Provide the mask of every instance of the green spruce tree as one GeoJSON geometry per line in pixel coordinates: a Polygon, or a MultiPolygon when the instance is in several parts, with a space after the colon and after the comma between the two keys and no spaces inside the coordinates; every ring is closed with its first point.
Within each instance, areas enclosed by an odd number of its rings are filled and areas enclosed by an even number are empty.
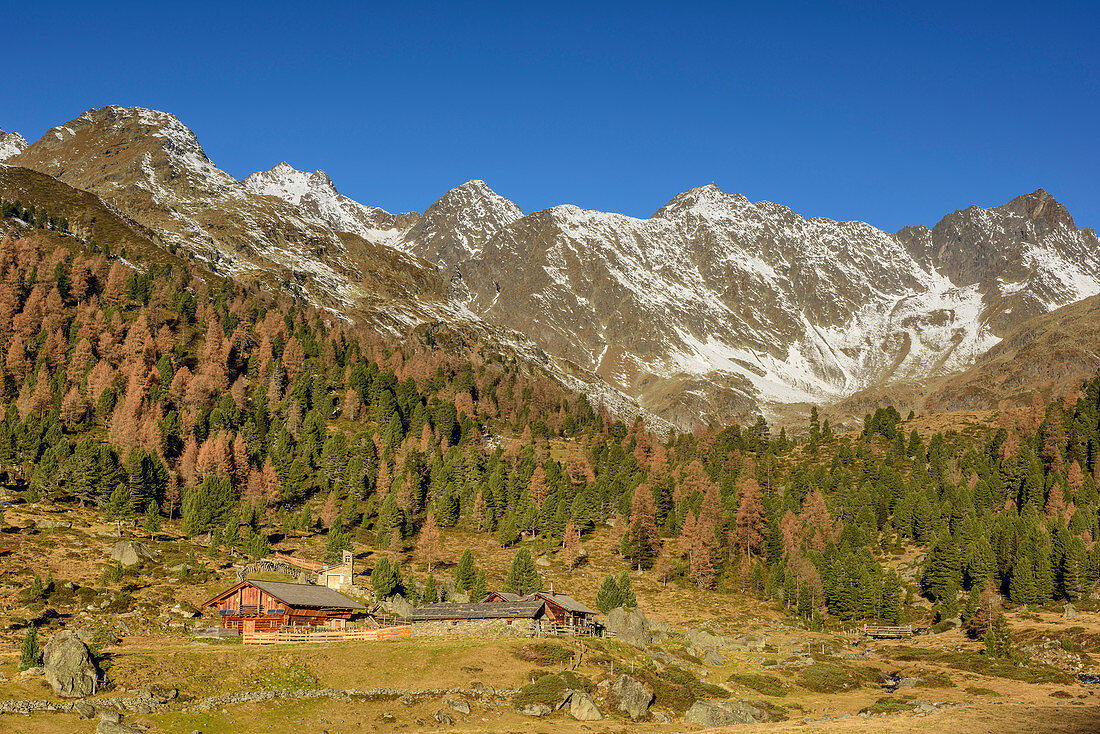
{"type": "Polygon", "coordinates": [[[619,593],[620,605],[626,607],[632,608],[637,607],[637,600],[632,588],[631,580],[628,571],[624,570],[620,573],[617,583],[619,593]]]}
{"type": "Polygon", "coordinates": [[[622,596],[620,592],[618,584],[614,575],[609,574],[605,578],[598,592],[595,600],[596,608],[601,612],[605,614],[616,608],[623,606],[622,596]]]}
{"type": "Polygon", "coordinates": [[[514,558],[508,575],[505,581],[504,590],[509,592],[526,595],[542,589],[542,579],[535,565],[530,552],[527,548],[520,548],[514,558]]]}
{"type": "Polygon", "coordinates": [[[19,668],[21,670],[26,670],[37,666],[41,653],[38,642],[38,630],[36,625],[32,624],[27,627],[21,650],[19,668]]]}

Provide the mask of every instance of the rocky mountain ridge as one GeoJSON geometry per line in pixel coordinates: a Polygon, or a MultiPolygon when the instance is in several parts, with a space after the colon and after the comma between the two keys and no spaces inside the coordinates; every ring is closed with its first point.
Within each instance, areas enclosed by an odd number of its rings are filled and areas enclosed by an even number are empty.
{"type": "Polygon", "coordinates": [[[1062,207],[1042,190],[992,209],[971,208],[951,214],[933,229],[911,229],[893,236],[864,223],[801,217],[786,207],[726,193],[712,185],[681,193],[647,220],[562,205],[516,219],[476,246],[477,255],[447,264],[460,274],[470,309],[488,321],[520,330],[546,349],[595,372],[654,411],[681,425],[691,425],[695,416],[741,418],[760,403],[829,402],[870,386],[959,372],[996,344],[1010,325],[1100,292],[1100,253],[1094,232],[1077,229],[1062,207]]]}
{"type": "Polygon", "coordinates": [[[519,353],[534,355],[578,388],[624,399],[685,429],[713,421],[744,420],[768,405],[797,402],[824,403],[873,387],[962,372],[1000,341],[1011,326],[1100,292],[1100,243],[1092,229],[1079,229],[1065,208],[1041,189],[994,208],[971,207],[949,214],[934,227],[907,227],[892,235],[868,224],[802,216],[782,205],[724,192],[713,184],[680,193],[647,219],[562,205],[528,214],[478,180],[459,185],[419,213],[392,214],[341,195],[324,171],[300,172],[285,163],[238,181],[210,162],[193,132],[170,114],[136,108],[109,107],[86,112],[9,159],[7,164],[35,169],[99,196],[160,236],[166,245],[207,261],[215,271],[235,277],[265,279],[352,318],[367,318],[397,333],[421,323],[460,324],[519,353]]]}
{"type": "Polygon", "coordinates": [[[378,207],[366,206],[338,193],[332,181],[324,171],[319,170],[309,173],[298,171],[284,161],[266,171],[256,172],[243,179],[242,184],[252,193],[276,197],[298,207],[313,218],[327,225],[336,231],[350,232],[371,241],[388,242],[398,238],[421,218],[416,212],[392,214],[378,207]]]}
{"type": "Polygon", "coordinates": [[[27,142],[20,133],[0,131],[0,163],[20,153],[29,146],[27,142]]]}

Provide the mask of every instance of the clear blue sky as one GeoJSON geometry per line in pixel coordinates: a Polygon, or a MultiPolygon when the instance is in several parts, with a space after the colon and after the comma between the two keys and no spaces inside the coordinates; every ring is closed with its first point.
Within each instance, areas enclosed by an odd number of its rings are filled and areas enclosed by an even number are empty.
{"type": "Polygon", "coordinates": [[[194,130],[216,164],[239,178],[284,159],[302,170],[325,169],[345,195],[394,211],[423,209],[448,188],[478,177],[529,212],[561,202],[646,217],[681,190],[712,182],[729,191],[787,204],[802,214],[864,220],[891,231],[907,224],[932,224],[947,212],[973,203],[990,206],[1043,186],[1069,207],[1080,225],[1100,226],[1100,13],[1095,2],[1067,3],[761,3],[554,3],[533,11],[518,3],[77,3],[22,3],[4,40],[8,87],[0,99],[0,127],[36,140],[49,128],[105,104],[139,105],[173,112],[194,130]]]}

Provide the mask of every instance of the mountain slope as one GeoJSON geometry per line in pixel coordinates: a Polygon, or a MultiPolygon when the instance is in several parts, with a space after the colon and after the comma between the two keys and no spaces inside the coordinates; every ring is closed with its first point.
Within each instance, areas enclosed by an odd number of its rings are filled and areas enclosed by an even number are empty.
{"type": "Polygon", "coordinates": [[[422,320],[423,307],[442,300],[442,282],[429,264],[346,231],[335,230],[305,209],[273,196],[258,195],[212,163],[192,131],[171,114],[150,110],[112,106],[89,111],[66,124],[53,129],[8,163],[37,170],[76,187],[96,194],[159,235],[165,245],[206,261],[215,272],[298,293],[319,305],[359,314],[398,331],[422,320]]]}
{"type": "Polygon", "coordinates": [[[1002,399],[1017,404],[1026,403],[1037,390],[1045,398],[1053,399],[1077,389],[1100,368],[1100,294],[1020,323],[993,348],[979,357],[969,369],[946,378],[931,390],[924,402],[925,412],[996,406],[1002,399]]]}
{"type": "Polygon", "coordinates": [[[67,218],[72,233],[116,253],[125,252],[128,259],[145,264],[182,263],[182,259],[168,252],[156,242],[157,235],[89,192],[74,188],[45,174],[28,169],[0,164],[0,198],[20,201],[46,210],[50,215],[67,218]]]}
{"type": "MultiPolygon", "coordinates": [[[[521,331],[550,352],[593,370],[652,409],[684,426],[750,415],[761,403],[828,402],[870,386],[959,371],[995,344],[1011,322],[1100,291],[1100,257],[1092,230],[1077,230],[1043,191],[988,211],[974,207],[950,216],[933,230],[908,230],[896,237],[864,223],[801,217],[786,207],[726,193],[712,185],[681,193],[647,220],[561,205],[517,219],[471,249],[467,259],[453,251],[447,266],[457,268],[469,295],[468,306],[487,320],[521,331]],[[978,279],[953,258],[958,250],[985,265],[978,279]]],[[[416,227],[404,239],[415,241],[416,227]]]]}

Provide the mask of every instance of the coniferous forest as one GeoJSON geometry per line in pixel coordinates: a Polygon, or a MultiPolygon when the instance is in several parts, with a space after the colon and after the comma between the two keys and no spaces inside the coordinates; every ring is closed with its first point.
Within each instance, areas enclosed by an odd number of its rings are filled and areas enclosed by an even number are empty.
{"type": "MultiPolygon", "coordinates": [[[[830,620],[904,623],[908,603],[923,596],[937,621],[980,617],[983,592],[998,591],[1020,606],[1078,599],[1091,590],[1100,568],[1097,479],[1100,475],[1100,376],[1055,403],[1001,408],[998,424],[975,433],[947,430],[923,436],[890,407],[867,417],[863,431],[837,435],[813,410],[803,431],[772,433],[765,421],[658,438],[640,422],[617,421],[549,379],[505,358],[372,333],[303,303],[170,264],[139,266],[83,243],[32,234],[0,240],[0,342],[3,419],[0,423],[0,468],[25,497],[98,508],[105,519],[154,527],[178,521],[183,533],[256,558],[268,554],[270,537],[290,530],[325,533],[330,559],[354,543],[430,556],[440,532],[456,526],[494,536],[504,547],[533,536],[561,546],[575,563],[581,541],[597,526],[611,526],[611,543],[633,566],[654,570],[662,582],[758,595],[820,626],[830,620]],[[925,558],[915,586],[885,566],[886,554],[910,551],[925,558]]],[[[527,591],[539,577],[528,556],[515,563],[509,587],[527,591]]],[[[600,606],[632,598],[628,580],[608,577],[600,606]]],[[[484,576],[466,556],[459,565],[463,588],[485,590],[484,576]]],[[[387,562],[375,575],[383,593],[400,585],[400,570],[387,562]]]]}

